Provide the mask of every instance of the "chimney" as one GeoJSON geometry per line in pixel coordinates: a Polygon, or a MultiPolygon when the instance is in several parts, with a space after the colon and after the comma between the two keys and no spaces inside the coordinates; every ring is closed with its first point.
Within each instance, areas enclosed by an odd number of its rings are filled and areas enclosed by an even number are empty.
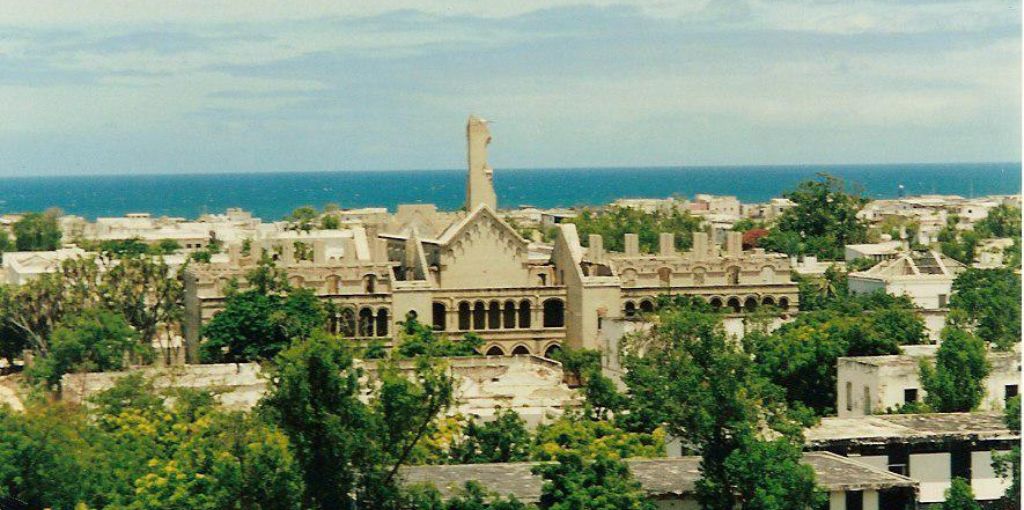
{"type": "Polygon", "coordinates": [[[604,256],[603,239],[601,235],[597,234],[590,234],[588,237],[588,255],[592,261],[599,261],[603,260],[604,256]]]}
{"type": "Polygon", "coordinates": [[[674,234],[670,233],[660,233],[659,238],[659,254],[666,257],[675,255],[675,247],[674,234]]]}
{"type": "Polygon", "coordinates": [[[705,232],[693,232],[692,246],[691,251],[695,260],[702,260],[706,258],[708,251],[708,234],[705,232]]]}
{"type": "Polygon", "coordinates": [[[639,255],[639,242],[638,235],[634,233],[628,233],[624,235],[624,247],[625,255],[632,256],[639,255]]]}
{"type": "Polygon", "coordinates": [[[726,232],[726,249],[729,257],[740,257],[742,254],[742,233],[733,231],[726,232]]]}

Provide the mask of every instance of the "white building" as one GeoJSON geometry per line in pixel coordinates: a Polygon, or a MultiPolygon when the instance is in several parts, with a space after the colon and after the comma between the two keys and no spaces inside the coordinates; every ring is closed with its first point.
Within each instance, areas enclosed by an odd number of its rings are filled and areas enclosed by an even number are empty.
{"type": "MultiPolygon", "coordinates": [[[[904,353],[899,355],[851,357],[840,357],[837,362],[837,396],[836,409],[840,418],[879,414],[898,409],[904,404],[922,400],[926,393],[920,381],[920,361],[925,360],[933,362],[938,346],[934,345],[904,346],[904,353]]],[[[1009,352],[991,351],[988,355],[991,371],[985,382],[986,393],[978,410],[997,410],[1004,407],[1005,400],[1018,394],[1021,374],[1020,348],[1009,352]]]]}
{"type": "Polygon", "coordinates": [[[895,258],[902,250],[903,245],[902,241],[896,240],[876,243],[862,244],[851,244],[845,246],[845,261],[848,263],[858,259],[866,258],[878,262],[889,259],[895,258]]]}
{"type": "Polygon", "coordinates": [[[850,293],[859,294],[868,294],[880,290],[895,296],[905,295],[911,298],[917,307],[927,310],[943,309],[947,308],[953,282],[958,274],[965,269],[962,264],[935,251],[913,252],[882,262],[866,271],[851,272],[848,277],[850,293]]]}
{"type": "Polygon", "coordinates": [[[999,478],[992,467],[992,452],[1006,452],[1020,441],[1020,435],[1009,430],[1004,423],[1001,413],[936,413],[884,415],[849,418],[824,417],[818,425],[805,431],[807,449],[828,451],[852,458],[859,462],[906,476],[919,483],[920,491],[918,501],[923,504],[941,503],[955,476],[970,482],[976,501],[991,502],[1002,498],[1011,480],[999,478]]]}
{"type": "Polygon", "coordinates": [[[3,266],[5,282],[12,285],[21,285],[33,279],[37,278],[42,274],[56,272],[64,260],[83,257],[88,253],[78,247],[72,247],[49,251],[23,252],[11,252],[3,253],[3,266]]]}

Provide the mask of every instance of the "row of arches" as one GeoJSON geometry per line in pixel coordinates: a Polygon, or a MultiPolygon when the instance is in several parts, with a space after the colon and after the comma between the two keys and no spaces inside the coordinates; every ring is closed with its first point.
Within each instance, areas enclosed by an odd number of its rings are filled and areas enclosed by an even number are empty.
{"type": "Polygon", "coordinates": [[[382,307],[375,310],[370,307],[363,307],[357,310],[351,307],[342,307],[328,318],[328,329],[331,333],[338,334],[348,338],[365,337],[386,337],[389,333],[390,314],[388,308],[382,307]]]}
{"type": "MultiPolygon", "coordinates": [[[[526,298],[517,302],[513,300],[498,301],[494,300],[487,302],[480,300],[474,302],[462,301],[457,304],[456,331],[473,331],[511,329],[530,329],[532,325],[532,302],[526,298]]],[[[550,298],[542,302],[542,327],[547,328],[555,328],[564,327],[564,301],[559,298],[550,298]]],[[[447,305],[435,301],[432,305],[432,325],[436,331],[449,331],[447,305]]]]}
{"type": "MultiPolygon", "coordinates": [[[[764,296],[759,299],[755,296],[748,296],[744,298],[737,296],[721,297],[715,296],[708,299],[708,304],[717,309],[728,308],[734,313],[753,312],[761,306],[771,306],[785,310],[789,309],[790,301],[785,295],[777,299],[772,296],[764,296]]],[[[653,312],[656,307],[653,299],[645,298],[638,301],[629,300],[624,303],[623,314],[628,319],[639,315],[653,312]]]]}
{"type": "MultiPolygon", "coordinates": [[[[514,356],[519,355],[529,355],[533,354],[528,346],[524,344],[517,344],[507,353],[514,356]]],[[[487,348],[484,355],[491,356],[502,356],[506,355],[506,351],[504,347],[498,344],[494,344],[487,348]]],[[[547,358],[554,358],[561,349],[560,344],[554,343],[547,346],[543,351],[543,356],[547,358]]]]}

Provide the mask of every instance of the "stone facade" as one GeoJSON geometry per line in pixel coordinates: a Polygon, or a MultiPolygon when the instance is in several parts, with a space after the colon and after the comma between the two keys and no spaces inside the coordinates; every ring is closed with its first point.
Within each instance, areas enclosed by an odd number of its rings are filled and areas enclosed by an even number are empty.
{"type": "Polygon", "coordinates": [[[592,236],[584,249],[573,224],[559,223],[554,245],[528,241],[496,213],[491,169],[486,162],[486,147],[491,138],[485,121],[471,116],[467,126],[468,161],[467,212],[440,212],[432,205],[402,205],[394,215],[371,218],[338,231],[281,235],[252,242],[250,253],[243,255],[238,246],[229,245],[229,262],[218,264],[195,264],[187,270],[185,338],[194,361],[202,325],[223,307],[224,292],[233,281],[245,288],[244,276],[266,251],[287,271],[291,285],[307,288],[335,306],[328,329],[358,341],[376,339],[388,344],[396,338],[396,323],[412,316],[441,333],[460,338],[470,332],[484,338],[482,353],[489,355],[530,354],[549,356],[564,343],[577,347],[597,347],[603,319],[634,317],[653,309],[657,296],[668,293],[704,296],[714,306],[727,307],[737,313],[770,304],[788,312],[797,307],[797,286],[790,280],[787,258],[758,250],[742,251],[740,232],[724,232],[725,244],[720,248],[707,233],[695,232],[693,249],[677,254],[672,233],[662,234],[659,254],[640,254],[636,234],[627,234],[624,253],[604,252],[600,236],[592,236]]]}

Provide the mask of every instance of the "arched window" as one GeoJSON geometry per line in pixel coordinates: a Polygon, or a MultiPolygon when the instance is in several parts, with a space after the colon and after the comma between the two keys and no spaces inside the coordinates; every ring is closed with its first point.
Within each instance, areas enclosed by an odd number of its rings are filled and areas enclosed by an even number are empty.
{"type": "Polygon", "coordinates": [[[640,302],[640,308],[641,312],[645,314],[654,312],[654,305],[652,301],[645,299],[640,302]]]}
{"type": "Polygon", "coordinates": [[[781,297],[779,300],[779,307],[785,310],[789,309],[789,299],[786,297],[781,297]]]}
{"type": "Polygon", "coordinates": [[[632,318],[636,316],[636,304],[632,301],[627,301],[624,306],[624,316],[627,318],[632,318]]]}
{"type": "Polygon", "coordinates": [[[350,338],[355,336],[356,332],[356,314],[353,308],[344,307],[340,312],[339,321],[339,331],[342,336],[350,338]]]}
{"type": "Polygon", "coordinates": [[[546,349],[544,356],[547,358],[552,359],[556,357],[561,351],[560,345],[554,344],[546,349]]]}
{"type": "Polygon", "coordinates": [[[752,312],[756,310],[758,306],[757,298],[753,297],[747,297],[744,303],[744,307],[747,312],[752,312]]]}
{"type": "Polygon", "coordinates": [[[773,306],[775,305],[775,301],[773,297],[771,296],[765,296],[762,300],[762,305],[767,306],[773,306]]]}
{"type": "Polygon", "coordinates": [[[488,329],[500,329],[501,325],[500,323],[501,319],[501,309],[498,301],[491,301],[488,306],[487,323],[488,329]]]}
{"type": "Polygon", "coordinates": [[[458,310],[458,329],[462,331],[466,331],[471,329],[471,311],[470,304],[464,301],[459,303],[458,310]]]}
{"type": "Polygon", "coordinates": [[[503,314],[503,327],[506,329],[514,329],[516,326],[516,307],[514,301],[507,301],[504,303],[503,314]]]}
{"type": "Polygon", "coordinates": [[[481,330],[485,329],[486,311],[485,306],[483,302],[478,301],[474,304],[473,313],[473,324],[472,329],[477,330],[481,330]]]}
{"type": "Polygon", "coordinates": [[[433,329],[437,331],[446,331],[446,308],[443,303],[435,302],[432,305],[432,321],[433,329]]]}
{"type": "Polygon", "coordinates": [[[512,354],[513,356],[522,355],[529,355],[531,354],[529,350],[526,346],[522,345],[518,345],[513,349],[512,354]]]}
{"type": "Polygon", "coordinates": [[[501,347],[497,345],[494,345],[487,350],[486,353],[487,356],[504,356],[505,354],[501,347]]]}
{"type": "Polygon", "coordinates": [[[530,301],[525,299],[520,302],[519,307],[519,314],[518,318],[519,328],[523,329],[527,329],[531,327],[531,306],[530,301]]]}
{"type": "Polygon", "coordinates": [[[368,308],[363,308],[359,311],[358,332],[358,337],[366,337],[373,336],[374,322],[374,315],[372,309],[368,308]]]}
{"type": "Polygon", "coordinates": [[[715,308],[716,309],[720,309],[723,305],[722,299],[719,297],[712,297],[709,303],[711,307],[715,308]]]}
{"type": "Polygon", "coordinates": [[[564,304],[562,300],[557,298],[552,298],[543,302],[543,327],[564,327],[564,304]]]}
{"type": "Polygon", "coordinates": [[[375,293],[375,288],[376,284],[377,276],[373,274],[368,274],[363,277],[364,291],[369,294],[375,293]]]}
{"type": "Polygon", "coordinates": [[[388,335],[389,314],[387,309],[382,308],[378,310],[376,318],[376,336],[382,337],[388,335]]]}
{"type": "Polygon", "coordinates": [[[740,301],[738,297],[730,297],[727,302],[728,307],[730,307],[734,313],[739,313],[741,310],[741,306],[740,301]]]}

